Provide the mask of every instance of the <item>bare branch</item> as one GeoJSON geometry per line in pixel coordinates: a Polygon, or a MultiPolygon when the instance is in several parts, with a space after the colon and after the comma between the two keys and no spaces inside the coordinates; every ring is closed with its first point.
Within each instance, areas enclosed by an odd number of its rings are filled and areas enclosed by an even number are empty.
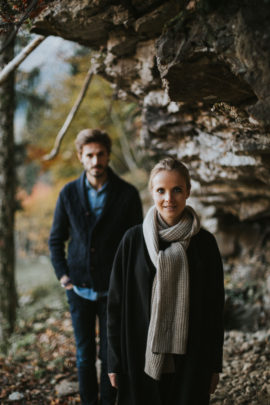
{"type": "Polygon", "coordinates": [[[38,36],[35,38],[11,61],[0,71],[0,85],[1,85],[6,81],[9,76],[26,58],[45,38],[44,36],[38,36]]]}
{"type": "Polygon", "coordinates": [[[0,53],[2,53],[15,37],[17,34],[20,28],[27,19],[31,14],[33,10],[37,7],[38,3],[39,0],[32,0],[29,6],[26,8],[25,13],[19,21],[18,23],[14,24],[15,25],[11,31],[10,31],[7,39],[5,43],[1,49],[0,48],[0,53]]]}
{"type": "Polygon", "coordinates": [[[59,153],[61,143],[67,131],[79,108],[81,103],[83,100],[93,76],[93,71],[92,67],[90,67],[85,78],[83,86],[77,99],[71,110],[68,115],[62,127],[58,133],[55,140],[54,146],[50,153],[44,156],[42,159],[46,161],[51,160],[59,153]]]}
{"type": "Polygon", "coordinates": [[[138,168],[138,167],[132,155],[128,141],[126,137],[125,130],[124,130],[121,122],[117,114],[111,113],[110,117],[113,123],[118,129],[120,132],[119,140],[125,162],[131,172],[138,168]]]}
{"type": "Polygon", "coordinates": [[[113,106],[113,97],[111,101],[107,108],[108,114],[110,117],[112,122],[117,129],[120,134],[119,139],[123,157],[126,165],[130,172],[138,168],[137,164],[132,155],[130,147],[125,133],[125,128],[124,130],[123,125],[117,114],[114,113],[112,108],[113,106]]]}

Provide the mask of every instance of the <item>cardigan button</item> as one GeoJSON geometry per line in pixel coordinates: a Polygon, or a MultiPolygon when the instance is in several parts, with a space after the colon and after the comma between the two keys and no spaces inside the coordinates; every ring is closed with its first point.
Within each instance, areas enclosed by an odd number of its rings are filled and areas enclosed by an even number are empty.
{"type": "Polygon", "coordinates": [[[96,249],[93,247],[89,250],[93,253],[94,253],[96,249]]]}

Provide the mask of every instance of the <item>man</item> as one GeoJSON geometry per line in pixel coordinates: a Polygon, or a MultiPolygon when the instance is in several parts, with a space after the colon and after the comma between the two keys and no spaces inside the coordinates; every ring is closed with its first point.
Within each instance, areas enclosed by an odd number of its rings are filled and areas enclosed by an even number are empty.
{"type": "Polygon", "coordinates": [[[142,221],[142,208],[138,192],[133,186],[118,177],[108,165],[111,151],[111,140],[105,132],[97,129],[85,129],[78,134],[75,143],[78,157],[83,166],[84,171],[78,179],[67,184],[60,193],[56,207],[49,242],[51,258],[56,274],[62,286],[66,289],[72,320],[76,344],[78,376],[82,405],[111,405],[115,404],[116,390],[111,386],[107,373],[107,294],[112,264],[119,243],[126,230],[142,221]],[[95,339],[96,317],[99,321],[99,357],[102,361],[100,384],[100,394],[98,394],[97,374],[95,365],[96,361],[96,343],[95,339]],[[65,244],[68,240],[67,257],[65,253],[65,244]]]}

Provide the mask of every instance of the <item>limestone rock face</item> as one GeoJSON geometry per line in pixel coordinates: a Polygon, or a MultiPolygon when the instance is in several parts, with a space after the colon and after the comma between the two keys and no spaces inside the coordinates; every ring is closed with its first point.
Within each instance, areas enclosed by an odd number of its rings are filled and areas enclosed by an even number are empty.
{"type": "Polygon", "coordinates": [[[190,102],[197,100],[210,105],[216,102],[225,102],[235,105],[241,105],[246,104],[251,116],[263,124],[269,125],[269,93],[264,85],[270,80],[268,44],[270,33],[268,21],[270,14],[269,6],[264,6],[264,2],[234,1],[212,14],[208,15],[195,12],[179,17],[178,21],[161,36],[157,43],[157,54],[161,75],[167,87],[171,99],[190,102]]]}
{"type": "Polygon", "coordinates": [[[95,70],[108,79],[115,88],[119,97],[128,97],[138,102],[142,111],[142,122],[141,137],[142,143],[152,156],[176,155],[188,165],[192,178],[192,202],[202,214],[203,224],[217,233],[226,263],[225,267],[243,294],[250,294],[250,302],[260,304],[258,323],[263,322],[270,310],[270,256],[266,254],[270,241],[270,47],[270,8],[267,1],[236,0],[215,2],[208,0],[185,0],[179,1],[135,0],[110,1],[106,0],[80,1],[56,0],[36,19],[33,31],[48,35],[58,35],[96,49],[95,70]],[[262,281],[259,288],[252,287],[259,277],[262,281]]]}

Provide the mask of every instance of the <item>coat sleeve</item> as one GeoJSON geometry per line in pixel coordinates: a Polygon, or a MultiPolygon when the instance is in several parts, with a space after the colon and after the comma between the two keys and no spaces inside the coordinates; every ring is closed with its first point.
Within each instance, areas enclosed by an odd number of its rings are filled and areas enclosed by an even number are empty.
{"type": "Polygon", "coordinates": [[[121,373],[123,370],[123,366],[121,356],[121,335],[123,328],[123,315],[125,311],[124,304],[124,294],[125,276],[124,272],[127,266],[126,261],[128,247],[126,241],[125,235],[119,246],[114,261],[110,281],[108,296],[108,318],[107,322],[108,358],[108,373],[121,373]]]}
{"type": "Polygon", "coordinates": [[[223,266],[221,257],[217,243],[213,236],[212,241],[211,251],[213,252],[211,256],[213,259],[212,264],[213,268],[214,280],[214,305],[213,309],[214,313],[214,331],[213,329],[215,343],[214,348],[214,353],[213,372],[217,373],[222,372],[223,345],[224,341],[224,281],[223,266]]]}
{"type": "Polygon", "coordinates": [[[63,190],[60,194],[56,205],[53,222],[50,234],[49,241],[49,246],[51,259],[57,278],[60,279],[64,274],[68,275],[69,271],[66,258],[65,247],[65,243],[69,238],[69,222],[64,203],[63,190]]]}

